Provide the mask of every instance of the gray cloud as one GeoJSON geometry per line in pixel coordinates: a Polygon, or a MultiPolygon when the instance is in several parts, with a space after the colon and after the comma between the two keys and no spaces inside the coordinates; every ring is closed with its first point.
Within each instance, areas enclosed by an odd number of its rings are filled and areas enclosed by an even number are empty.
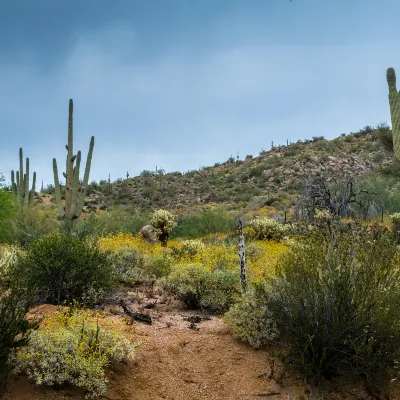
{"type": "Polygon", "coordinates": [[[282,143],[319,135],[330,137],[389,119],[385,77],[387,65],[400,66],[400,58],[391,44],[385,46],[273,46],[260,43],[248,44],[227,43],[223,46],[202,49],[167,47],[150,58],[142,58],[140,36],[130,25],[113,25],[81,33],[55,68],[44,73],[29,57],[22,62],[0,66],[0,84],[3,94],[0,99],[0,127],[4,144],[0,150],[0,168],[8,178],[10,170],[18,166],[18,148],[22,145],[26,156],[31,157],[31,167],[37,171],[39,182],[52,183],[52,157],[56,157],[62,166],[65,159],[64,146],[66,142],[68,99],[72,96],[75,106],[75,146],[86,156],[91,134],[96,138],[91,177],[95,180],[122,177],[129,171],[132,177],[144,169],[155,169],[156,165],[165,169],[185,171],[225,160],[231,155],[257,154],[263,148],[268,149],[271,142],[282,143]]]}

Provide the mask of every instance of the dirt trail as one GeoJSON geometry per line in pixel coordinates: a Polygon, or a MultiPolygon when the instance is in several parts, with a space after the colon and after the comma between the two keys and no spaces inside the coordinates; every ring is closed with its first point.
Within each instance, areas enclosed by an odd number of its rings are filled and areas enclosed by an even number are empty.
{"type": "MultiPolygon", "coordinates": [[[[287,392],[266,376],[268,365],[266,352],[262,350],[255,350],[248,346],[239,342],[231,335],[222,319],[215,317],[197,324],[198,330],[190,329],[189,322],[183,320],[192,313],[175,306],[171,311],[171,305],[158,305],[156,310],[151,310],[154,325],[135,324],[143,344],[137,350],[136,358],[133,363],[122,365],[110,372],[107,395],[102,398],[113,400],[157,400],[161,399],[178,400],[219,400],[232,399],[251,400],[264,398],[273,399],[288,399],[287,392]]],[[[84,392],[71,388],[39,388],[29,383],[25,377],[16,377],[11,383],[6,400],[17,400],[84,399],[84,392]]],[[[124,318],[123,314],[113,318],[124,318]]]]}
{"type": "MultiPolygon", "coordinates": [[[[115,367],[109,374],[108,392],[101,399],[118,400],[232,400],[281,399],[290,400],[319,399],[323,397],[307,394],[305,385],[301,380],[293,376],[285,378],[284,388],[280,386],[272,379],[267,378],[269,367],[267,350],[256,350],[245,344],[241,343],[230,334],[226,325],[222,319],[215,317],[197,324],[198,330],[190,329],[189,323],[183,319],[194,313],[183,309],[178,302],[159,304],[150,311],[154,325],[136,324],[131,329],[135,329],[142,344],[137,350],[135,362],[115,367]]],[[[43,388],[34,386],[24,377],[15,377],[4,400],[80,400],[85,398],[83,392],[72,387],[52,388],[43,388]]],[[[355,382],[346,382],[347,388],[340,383],[334,384],[334,390],[324,391],[323,399],[352,399],[365,400],[373,398],[366,394],[362,384],[355,382]]],[[[126,318],[121,310],[111,306],[110,318],[126,318]]],[[[399,399],[400,390],[396,390],[397,395],[390,396],[391,399],[399,399]]],[[[136,306],[131,308],[141,311],[136,306]]],[[[109,312],[110,306],[104,311],[109,312]]]]}

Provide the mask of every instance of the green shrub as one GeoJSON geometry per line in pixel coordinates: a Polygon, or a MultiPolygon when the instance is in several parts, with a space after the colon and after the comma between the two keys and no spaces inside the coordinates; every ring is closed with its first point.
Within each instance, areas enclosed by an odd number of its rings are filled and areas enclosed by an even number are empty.
{"type": "Polygon", "coordinates": [[[210,271],[204,266],[200,264],[188,264],[190,265],[179,266],[175,267],[169,276],[160,280],[160,284],[166,290],[175,295],[189,308],[199,308],[219,312],[226,312],[234,302],[240,290],[239,277],[235,274],[219,270],[210,271]]]}
{"type": "Polygon", "coordinates": [[[15,359],[14,357],[15,351],[28,343],[31,330],[37,327],[35,323],[29,322],[26,318],[26,314],[31,304],[31,298],[30,293],[26,290],[24,282],[20,275],[16,263],[12,262],[8,266],[7,272],[8,282],[6,285],[0,275],[0,399],[6,388],[10,374],[15,366],[15,359]]]}
{"type": "Polygon", "coordinates": [[[9,243],[13,241],[14,237],[13,226],[12,219],[16,211],[16,205],[14,196],[12,194],[8,193],[7,188],[2,187],[4,177],[0,174],[0,243],[9,243]]]}
{"type": "Polygon", "coordinates": [[[379,124],[377,128],[377,135],[379,144],[383,147],[384,150],[390,153],[393,153],[393,136],[392,132],[390,128],[387,124],[379,124]]]}
{"type": "Polygon", "coordinates": [[[53,304],[60,304],[61,302],[84,301],[90,304],[96,303],[102,295],[111,289],[114,279],[111,253],[102,251],[96,246],[84,241],[65,235],[51,235],[42,238],[34,243],[30,248],[23,262],[23,270],[27,277],[28,285],[35,288],[41,302],[47,302],[53,304]]]}
{"type": "Polygon", "coordinates": [[[59,229],[59,221],[57,221],[56,213],[48,212],[44,212],[35,207],[31,207],[27,209],[19,208],[14,219],[14,237],[17,244],[27,248],[43,236],[57,233],[59,229]]]}
{"type": "Polygon", "coordinates": [[[227,322],[235,336],[241,340],[247,342],[255,348],[268,344],[277,338],[279,334],[273,315],[268,305],[272,295],[271,291],[267,285],[253,285],[248,291],[236,304],[234,304],[226,315],[227,322]]]}
{"type": "Polygon", "coordinates": [[[259,240],[269,239],[272,240],[282,240],[288,233],[288,227],[269,218],[265,217],[257,217],[250,222],[250,227],[252,228],[254,239],[259,240]]]}
{"type": "Polygon", "coordinates": [[[399,254],[390,232],[375,228],[370,232],[359,226],[353,225],[350,229],[339,224],[331,224],[329,232],[321,228],[315,228],[310,236],[292,248],[290,252],[282,256],[277,266],[277,277],[272,284],[274,296],[269,305],[273,311],[282,338],[287,344],[289,362],[311,377],[332,377],[340,371],[350,370],[363,374],[369,383],[373,383],[376,377],[397,371],[400,354],[400,297],[398,293],[400,282],[399,254]]]}
{"type": "Polygon", "coordinates": [[[98,222],[100,230],[106,233],[113,233],[118,232],[131,233],[134,235],[138,234],[141,228],[148,223],[149,218],[149,214],[146,212],[139,212],[129,207],[124,208],[120,207],[116,207],[111,210],[101,213],[98,218],[98,222]]]}
{"type": "Polygon", "coordinates": [[[116,278],[119,283],[128,284],[142,283],[152,278],[146,271],[144,267],[147,261],[146,257],[142,253],[137,250],[131,250],[129,251],[125,251],[119,252],[116,256],[115,260],[114,267],[116,278]]]}
{"type": "Polygon", "coordinates": [[[85,318],[85,314],[80,314],[76,311],[68,315],[59,313],[56,322],[51,328],[36,332],[32,335],[29,345],[19,350],[17,357],[19,371],[24,373],[38,385],[52,386],[68,383],[87,390],[87,398],[96,397],[106,393],[106,380],[105,370],[110,364],[133,359],[135,345],[119,334],[102,328],[97,324],[88,323],[85,318]]]}
{"type": "Polygon", "coordinates": [[[64,235],[68,235],[81,240],[85,239],[96,240],[104,233],[105,233],[103,228],[101,228],[99,221],[95,214],[91,213],[91,214],[84,216],[74,220],[68,219],[64,219],[61,224],[60,229],[60,233],[64,235]]]}
{"type": "Polygon", "coordinates": [[[203,213],[196,215],[187,215],[180,219],[176,228],[171,232],[171,237],[180,237],[190,239],[194,239],[211,234],[222,233],[227,233],[235,229],[237,225],[234,216],[223,209],[219,208],[218,209],[201,211],[203,213]]]}
{"type": "Polygon", "coordinates": [[[114,268],[117,280],[121,283],[130,284],[142,283],[166,276],[171,272],[172,260],[169,256],[162,254],[153,256],[145,255],[135,249],[130,251],[123,251],[116,255],[116,260],[114,264],[114,268]]]}

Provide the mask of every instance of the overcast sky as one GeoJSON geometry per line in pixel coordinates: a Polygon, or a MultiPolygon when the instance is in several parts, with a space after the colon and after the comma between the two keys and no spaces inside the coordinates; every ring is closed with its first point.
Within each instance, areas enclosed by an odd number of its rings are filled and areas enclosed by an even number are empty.
{"type": "Polygon", "coordinates": [[[18,150],[21,145],[40,181],[52,183],[52,158],[56,157],[60,168],[65,165],[65,145],[67,141],[68,100],[73,97],[75,149],[81,149],[85,161],[91,135],[96,136],[90,180],[124,177],[128,170],[131,177],[146,169],[163,168],[167,171],[185,171],[227,160],[230,155],[244,157],[248,154],[258,155],[262,148],[269,149],[272,140],[275,144],[323,135],[328,138],[390,120],[387,98],[386,70],[390,65],[400,70],[400,0],[95,0],[0,0],[0,170],[9,179],[11,169],[18,167],[18,150]]]}

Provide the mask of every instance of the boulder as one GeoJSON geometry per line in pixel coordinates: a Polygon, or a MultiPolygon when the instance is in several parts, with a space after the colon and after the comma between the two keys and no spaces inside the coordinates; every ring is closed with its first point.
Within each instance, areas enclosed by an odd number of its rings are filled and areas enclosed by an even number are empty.
{"type": "Polygon", "coordinates": [[[144,239],[145,240],[150,243],[156,243],[158,239],[158,237],[155,231],[154,232],[154,227],[151,225],[145,225],[145,226],[141,228],[140,233],[144,239]]]}

